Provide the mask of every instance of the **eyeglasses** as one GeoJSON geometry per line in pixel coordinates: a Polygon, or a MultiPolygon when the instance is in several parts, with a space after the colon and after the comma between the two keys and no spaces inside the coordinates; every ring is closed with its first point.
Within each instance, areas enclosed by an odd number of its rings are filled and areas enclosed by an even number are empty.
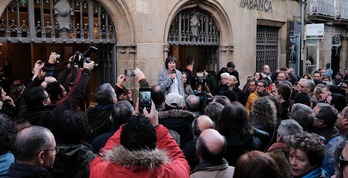
{"type": "Polygon", "coordinates": [[[258,85],[258,87],[265,87],[262,85],[258,85]]]}
{"type": "Polygon", "coordinates": [[[348,160],[344,159],[343,155],[340,155],[339,160],[339,166],[342,168],[348,165],[348,160]]]}
{"type": "Polygon", "coordinates": [[[59,147],[54,147],[56,148],[50,149],[48,148],[42,151],[55,151],[56,153],[56,155],[59,151],[59,147]]]}

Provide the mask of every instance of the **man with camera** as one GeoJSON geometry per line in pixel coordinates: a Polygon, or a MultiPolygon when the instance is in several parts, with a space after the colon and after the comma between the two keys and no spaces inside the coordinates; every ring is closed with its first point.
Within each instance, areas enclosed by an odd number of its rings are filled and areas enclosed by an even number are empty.
{"type": "Polygon", "coordinates": [[[34,74],[32,82],[28,84],[23,94],[24,101],[22,101],[21,106],[21,111],[20,116],[27,119],[32,125],[40,125],[48,128],[54,133],[60,132],[54,127],[65,110],[76,110],[78,106],[84,99],[85,94],[89,79],[90,79],[90,73],[94,66],[94,62],[92,61],[89,63],[85,62],[83,65],[83,68],[79,68],[77,71],[76,77],[70,90],[66,97],[62,98],[57,105],[53,104],[50,99],[50,96],[44,88],[40,85],[43,81],[45,76],[45,72],[41,69],[45,66],[41,61],[37,61],[33,69],[33,74],[34,74]]]}

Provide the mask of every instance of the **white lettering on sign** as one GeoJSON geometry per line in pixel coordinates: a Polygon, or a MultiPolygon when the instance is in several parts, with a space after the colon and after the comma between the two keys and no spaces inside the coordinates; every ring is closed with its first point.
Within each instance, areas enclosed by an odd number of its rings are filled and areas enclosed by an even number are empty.
{"type": "Polygon", "coordinates": [[[270,0],[241,0],[240,3],[240,7],[245,8],[247,8],[253,10],[258,10],[268,12],[272,12],[272,4],[270,0]]]}

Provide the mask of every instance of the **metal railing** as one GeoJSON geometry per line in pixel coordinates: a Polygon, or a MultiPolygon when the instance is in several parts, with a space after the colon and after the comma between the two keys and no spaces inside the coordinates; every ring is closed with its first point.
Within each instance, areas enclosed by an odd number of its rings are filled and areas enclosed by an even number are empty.
{"type": "Polygon", "coordinates": [[[348,1],[346,0],[309,0],[307,6],[307,11],[309,15],[323,15],[337,19],[338,18],[344,19],[348,19],[348,1]]]}
{"type": "Polygon", "coordinates": [[[110,43],[116,44],[116,35],[115,28],[109,15],[105,9],[96,0],[72,0],[68,1],[50,0],[13,0],[0,15],[0,42],[18,42],[29,43],[33,42],[38,43],[85,43],[94,42],[107,44],[110,43]],[[62,24],[66,24],[69,28],[69,30],[61,28],[62,24]],[[69,15],[56,13],[61,11],[64,12],[68,10],[69,15]],[[63,7],[58,6],[60,2],[67,2],[61,6],[63,7]],[[65,22],[60,24],[60,21],[65,22]]]}

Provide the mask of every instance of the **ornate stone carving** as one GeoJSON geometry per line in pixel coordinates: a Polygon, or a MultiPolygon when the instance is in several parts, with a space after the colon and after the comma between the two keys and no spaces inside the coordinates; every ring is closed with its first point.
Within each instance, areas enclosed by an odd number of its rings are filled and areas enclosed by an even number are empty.
{"type": "Polygon", "coordinates": [[[70,23],[70,19],[73,18],[74,14],[74,12],[70,5],[69,4],[68,0],[59,0],[55,6],[54,7],[54,13],[57,20],[59,24],[59,29],[61,30],[65,29],[69,31],[70,30],[71,30],[69,25],[70,23]]]}

